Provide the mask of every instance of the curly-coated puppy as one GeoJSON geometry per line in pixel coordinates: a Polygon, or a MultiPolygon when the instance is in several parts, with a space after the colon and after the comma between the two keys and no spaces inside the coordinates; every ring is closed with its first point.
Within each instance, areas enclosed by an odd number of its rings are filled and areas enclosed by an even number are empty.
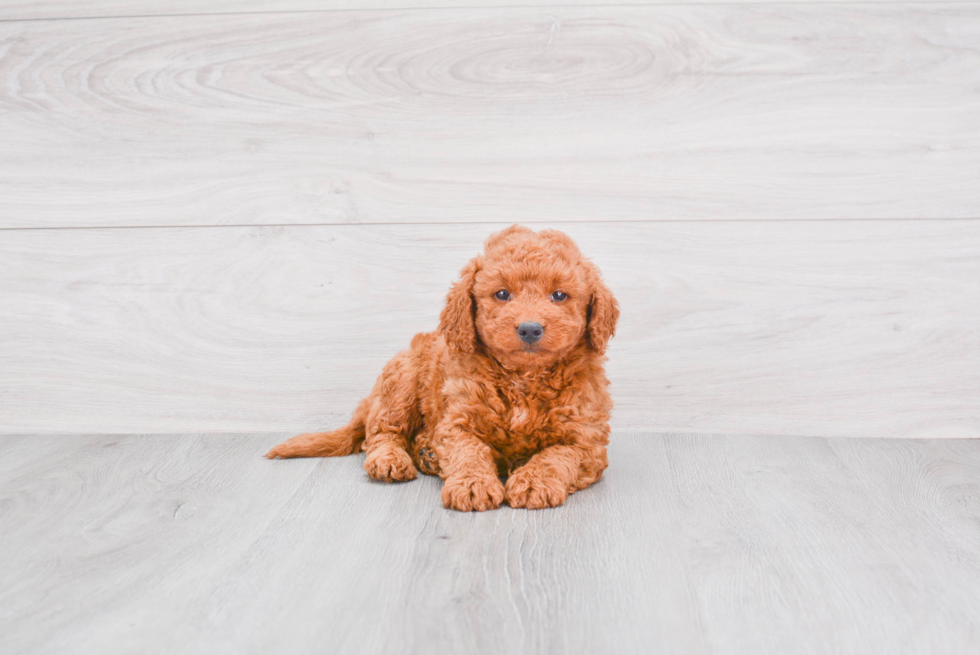
{"type": "Polygon", "coordinates": [[[463,511],[494,509],[505,500],[512,507],[541,508],[561,505],[569,494],[598,481],[607,465],[608,421],[612,404],[603,367],[606,344],[613,335],[619,313],[616,300],[601,280],[597,268],[583,256],[571,238],[555,229],[535,232],[516,225],[492,235],[485,243],[485,252],[468,263],[449,292],[437,332],[416,334],[409,348],[387,363],[369,396],[360,403],[348,425],[333,432],[301,434],[272,449],[266,457],[346,456],[362,448],[367,452],[364,467],[371,477],[389,482],[415,479],[418,470],[443,477],[442,499],[445,507],[463,511]]]}

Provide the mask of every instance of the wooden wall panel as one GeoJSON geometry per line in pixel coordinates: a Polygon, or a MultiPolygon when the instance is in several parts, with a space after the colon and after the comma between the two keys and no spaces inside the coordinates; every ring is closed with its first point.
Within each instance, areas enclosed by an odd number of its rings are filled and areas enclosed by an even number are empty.
{"type": "Polygon", "coordinates": [[[520,8],[188,16],[0,23],[0,227],[17,227],[464,222],[638,221],[670,219],[980,218],[980,5],[793,5],[520,8]]]}
{"type": "MultiPolygon", "coordinates": [[[[447,286],[495,225],[324,226],[0,231],[0,431],[145,432],[298,430],[333,425],[345,420],[387,359],[407,345],[413,333],[434,328],[447,286]]],[[[561,224],[599,264],[622,304],[622,321],[609,355],[617,428],[837,436],[980,436],[980,221],[745,221],[642,224],[561,224]]]]}
{"type": "MultiPolygon", "coordinates": [[[[239,13],[263,13],[395,9],[426,9],[443,8],[451,11],[469,8],[504,7],[520,6],[558,9],[570,6],[595,6],[681,4],[704,4],[699,0],[646,0],[627,2],[620,0],[488,0],[27,0],[0,0],[0,20],[18,20],[139,16],[191,15],[239,13]]],[[[819,4],[809,0],[758,0],[752,4],[764,4],[768,2],[819,4]]],[[[715,0],[712,4],[738,3],[742,0],[715,0]]],[[[893,2],[897,0],[865,0],[865,2],[893,2]]],[[[939,0],[920,0],[920,2],[936,2],[939,0]]]]}

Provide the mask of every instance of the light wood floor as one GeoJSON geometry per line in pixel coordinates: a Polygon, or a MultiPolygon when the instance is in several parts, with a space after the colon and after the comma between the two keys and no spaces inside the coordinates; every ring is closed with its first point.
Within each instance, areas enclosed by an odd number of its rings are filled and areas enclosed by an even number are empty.
{"type": "Polygon", "coordinates": [[[617,432],[610,448],[610,467],[600,484],[576,494],[562,508],[531,512],[504,508],[481,515],[443,511],[436,477],[393,486],[369,480],[361,469],[362,457],[268,462],[259,456],[283,434],[0,437],[0,652],[11,653],[736,653],[745,655],[812,653],[976,653],[980,647],[980,441],[794,438],[617,432]]]}

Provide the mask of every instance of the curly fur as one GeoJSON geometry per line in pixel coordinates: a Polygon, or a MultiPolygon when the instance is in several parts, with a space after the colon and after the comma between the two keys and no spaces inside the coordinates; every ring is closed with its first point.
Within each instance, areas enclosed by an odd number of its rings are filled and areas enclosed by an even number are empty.
{"type": "Polygon", "coordinates": [[[596,267],[583,257],[572,239],[555,229],[536,232],[514,225],[487,238],[484,253],[469,262],[449,292],[437,332],[416,334],[409,349],[398,354],[386,365],[369,396],[360,403],[348,425],[332,432],[301,434],[272,449],[266,457],[338,456],[366,450],[365,469],[371,477],[386,481],[414,480],[418,471],[443,477],[442,499],[445,507],[463,511],[494,509],[504,501],[513,507],[540,508],[562,505],[567,495],[598,481],[607,465],[608,421],[612,404],[603,367],[605,350],[620,314],[615,298],[602,281],[596,267]],[[534,320],[545,327],[541,341],[529,346],[516,334],[518,324],[534,320]],[[503,301],[494,294],[506,289],[511,296],[503,301]],[[555,301],[555,290],[568,294],[564,300],[555,301]]]}

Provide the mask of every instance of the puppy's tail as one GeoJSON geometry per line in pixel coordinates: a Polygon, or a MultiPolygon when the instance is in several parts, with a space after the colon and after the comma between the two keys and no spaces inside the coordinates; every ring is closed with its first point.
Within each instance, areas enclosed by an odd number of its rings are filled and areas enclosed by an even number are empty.
{"type": "Polygon", "coordinates": [[[271,459],[278,458],[323,457],[346,456],[359,451],[365,437],[365,425],[360,407],[351,422],[346,426],[330,432],[308,433],[301,434],[293,437],[269,451],[264,457],[271,459]]]}

